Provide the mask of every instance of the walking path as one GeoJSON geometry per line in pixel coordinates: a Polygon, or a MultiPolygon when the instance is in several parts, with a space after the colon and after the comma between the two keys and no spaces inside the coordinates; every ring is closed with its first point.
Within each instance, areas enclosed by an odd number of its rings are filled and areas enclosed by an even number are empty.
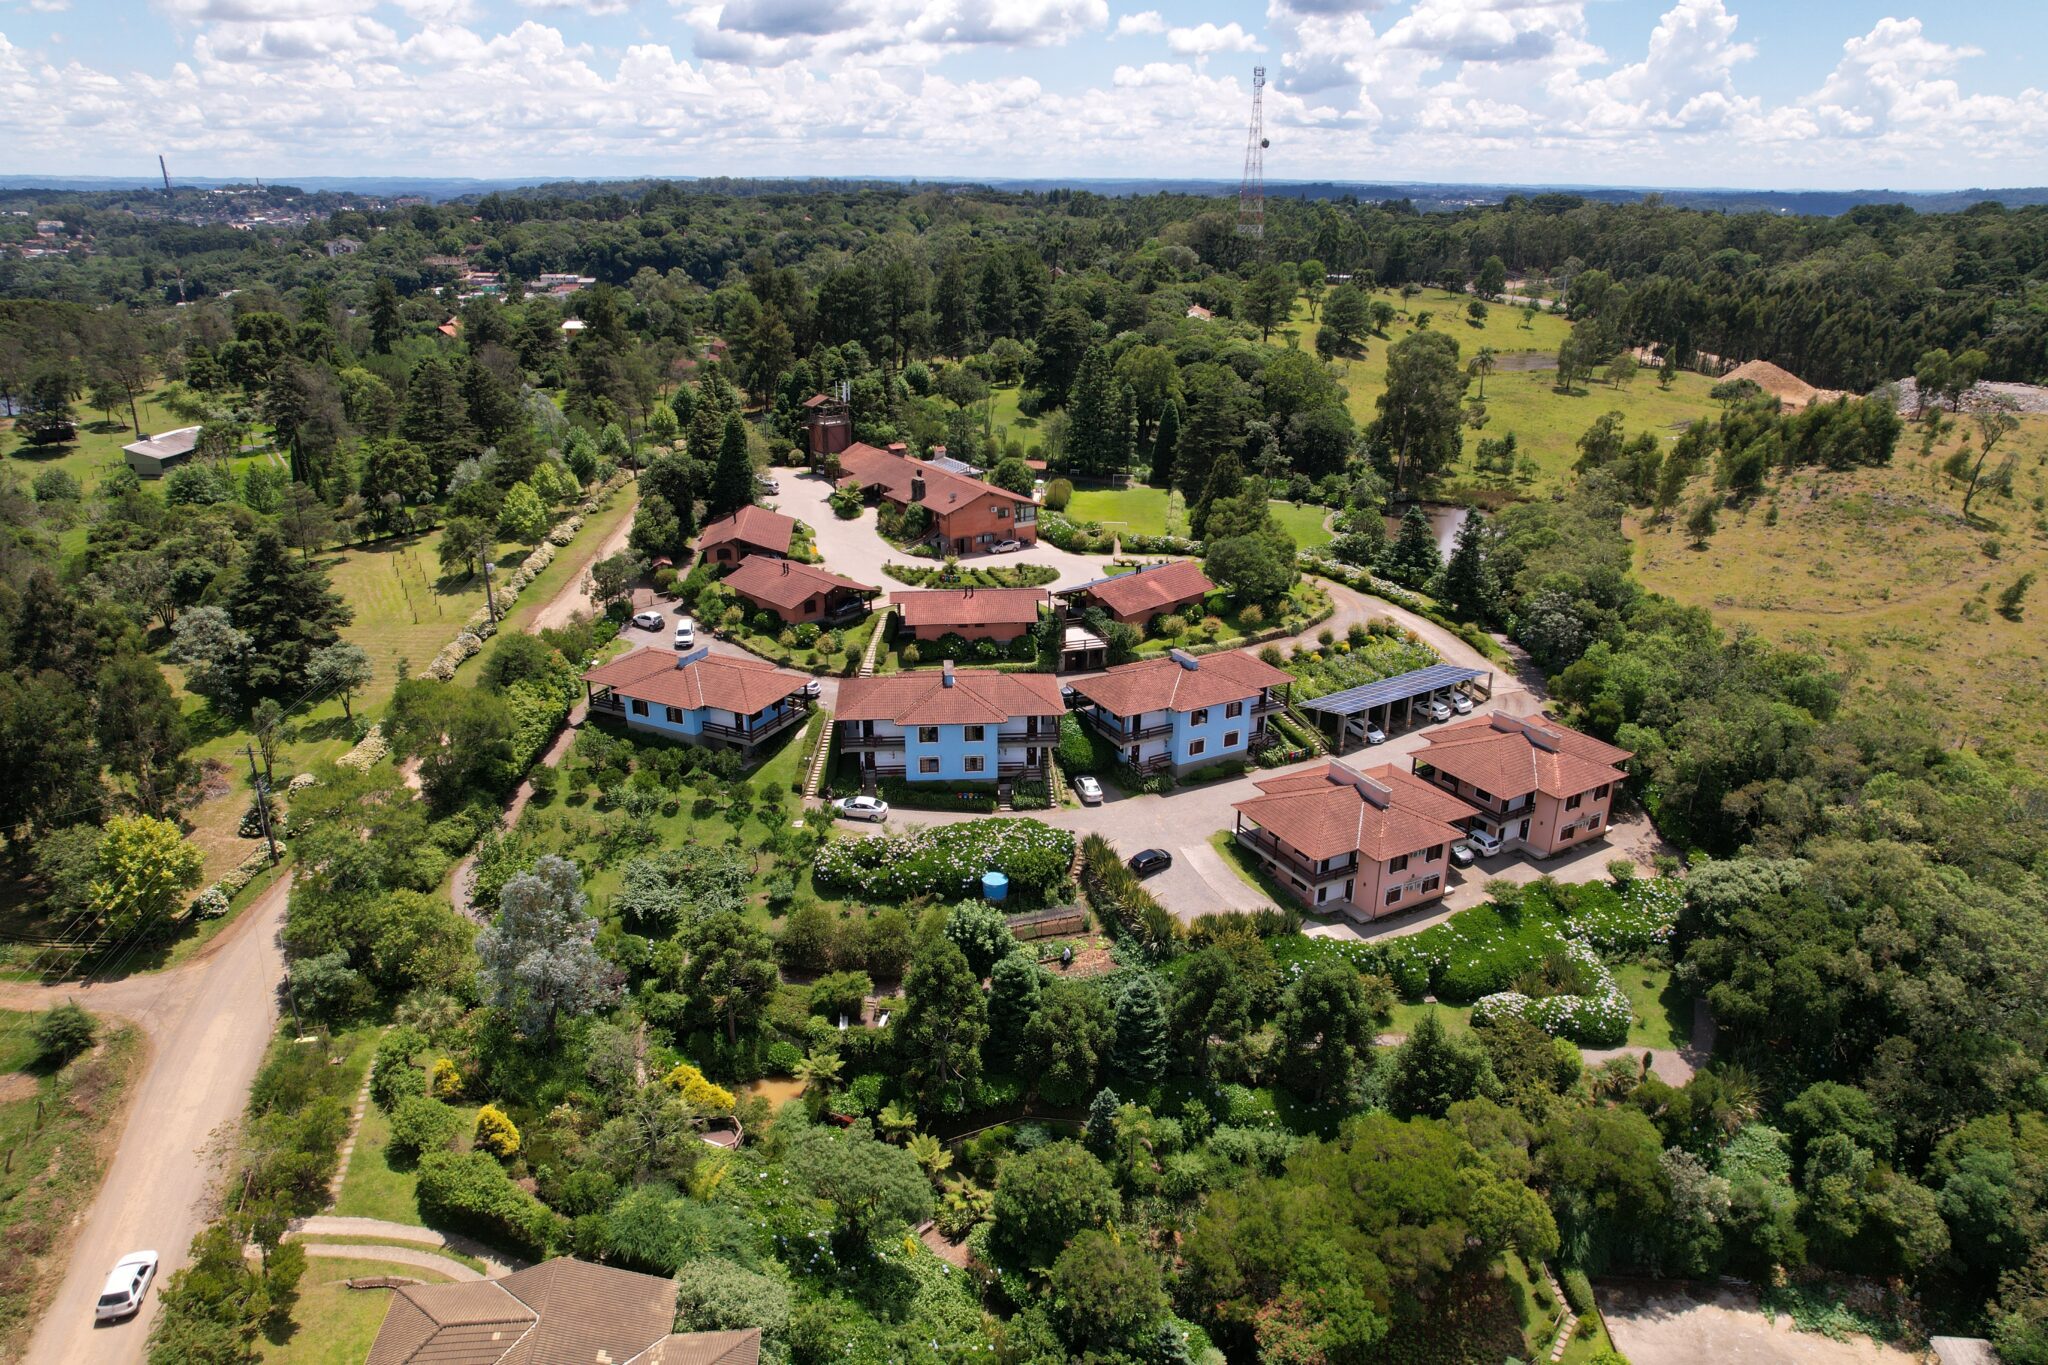
{"type": "MultiPolygon", "coordinates": [[[[311,1243],[322,1237],[362,1237],[418,1248],[443,1248],[482,1262],[489,1276],[496,1279],[528,1264],[463,1236],[446,1234],[427,1228],[377,1219],[328,1215],[316,1215],[295,1221],[290,1227],[290,1235],[311,1243]]],[[[351,1249],[354,1254],[374,1259],[385,1255],[382,1245],[357,1245],[351,1249]]]]}
{"type": "Polygon", "coordinates": [[[453,1281],[482,1281],[486,1276],[460,1261],[429,1251],[397,1246],[300,1242],[301,1248],[308,1257],[366,1260],[411,1266],[436,1272],[453,1281]]]}

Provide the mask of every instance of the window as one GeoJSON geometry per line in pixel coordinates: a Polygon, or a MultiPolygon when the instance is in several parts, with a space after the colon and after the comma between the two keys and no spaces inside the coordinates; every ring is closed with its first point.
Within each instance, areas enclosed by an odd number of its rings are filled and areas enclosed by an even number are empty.
{"type": "Polygon", "coordinates": [[[979,743],[985,740],[985,726],[976,724],[965,726],[965,741],[972,743],[979,743]]]}
{"type": "Polygon", "coordinates": [[[1385,904],[1390,906],[1395,904],[1399,900],[1402,893],[1400,887],[1387,891],[1385,898],[1385,904]]]}
{"type": "Polygon", "coordinates": [[[984,771],[984,757],[979,755],[970,755],[965,758],[965,771],[972,773],[978,773],[984,771]]]}
{"type": "Polygon", "coordinates": [[[1399,873],[1405,871],[1410,861],[1409,855],[1400,855],[1388,861],[1388,873],[1399,873]]]}
{"type": "Polygon", "coordinates": [[[1595,799],[1604,799],[1608,797],[1609,793],[1610,784],[1601,784],[1595,789],[1594,793],[1595,799]]]}
{"type": "Polygon", "coordinates": [[[1328,886],[1320,886],[1317,890],[1316,901],[1320,904],[1327,901],[1330,889],[1328,886]]]}
{"type": "Polygon", "coordinates": [[[1244,703],[1240,701],[1234,701],[1226,704],[1225,713],[1226,718],[1235,718],[1241,716],[1244,710],[1244,703]]]}
{"type": "Polygon", "coordinates": [[[675,706],[667,706],[665,709],[667,721],[673,724],[683,724],[684,716],[683,709],[675,706]]]}
{"type": "Polygon", "coordinates": [[[649,714],[649,707],[646,701],[639,699],[631,699],[630,706],[632,714],[644,716],[649,714]]]}
{"type": "Polygon", "coordinates": [[[1565,809],[1570,810],[1578,809],[1583,803],[1584,797],[1584,793],[1579,793],[1568,797],[1565,802],[1565,809]]]}
{"type": "Polygon", "coordinates": [[[921,757],[918,761],[918,771],[922,774],[936,774],[939,770],[939,759],[935,757],[921,757]]]}
{"type": "Polygon", "coordinates": [[[919,726],[918,731],[918,743],[923,744],[936,744],[939,740],[939,726],[919,726]]]}
{"type": "Polygon", "coordinates": [[[1443,855],[1444,846],[1440,844],[1430,845],[1424,856],[1426,864],[1440,860],[1443,855]]]}
{"type": "Polygon", "coordinates": [[[1236,747],[1240,744],[1241,733],[1237,731],[1229,731],[1223,736],[1223,748],[1228,749],[1236,747]]]}
{"type": "Polygon", "coordinates": [[[1190,717],[1190,724],[1194,726],[1206,725],[1209,720],[1209,708],[1201,708],[1193,711],[1190,717]]]}
{"type": "Polygon", "coordinates": [[[1590,831],[1599,829],[1601,824],[1601,816],[1596,813],[1589,817],[1586,828],[1590,831]]]}
{"type": "Polygon", "coordinates": [[[1016,521],[1020,524],[1035,523],[1036,519],[1037,509],[1035,505],[1019,505],[1016,510],[1016,521]]]}
{"type": "Polygon", "coordinates": [[[1191,758],[1202,754],[1205,750],[1206,745],[1204,740],[1199,739],[1191,741],[1189,745],[1188,753],[1191,758]]]}
{"type": "Polygon", "coordinates": [[[1494,799],[1490,793],[1484,789],[1475,786],[1473,789],[1473,794],[1476,800],[1482,803],[1491,804],[1494,799]]]}
{"type": "Polygon", "coordinates": [[[1432,874],[1423,880],[1420,890],[1424,893],[1436,891],[1442,882],[1438,875],[1432,874]]]}
{"type": "Polygon", "coordinates": [[[995,515],[997,519],[1002,520],[1009,519],[1010,513],[1010,509],[1006,506],[999,505],[995,509],[995,515]]]}

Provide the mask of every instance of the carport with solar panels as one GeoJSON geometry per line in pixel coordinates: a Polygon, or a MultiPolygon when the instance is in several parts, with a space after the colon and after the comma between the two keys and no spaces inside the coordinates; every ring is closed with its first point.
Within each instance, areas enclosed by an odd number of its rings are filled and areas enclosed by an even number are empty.
{"type": "Polygon", "coordinates": [[[1481,701],[1491,697],[1493,678],[1491,671],[1449,664],[1439,664],[1311,699],[1297,699],[1296,708],[1313,714],[1316,724],[1336,753],[1365,742],[1368,724],[1376,724],[1388,734],[1411,727],[1417,719],[1417,704],[1438,693],[1448,694],[1454,688],[1464,688],[1481,701]]]}

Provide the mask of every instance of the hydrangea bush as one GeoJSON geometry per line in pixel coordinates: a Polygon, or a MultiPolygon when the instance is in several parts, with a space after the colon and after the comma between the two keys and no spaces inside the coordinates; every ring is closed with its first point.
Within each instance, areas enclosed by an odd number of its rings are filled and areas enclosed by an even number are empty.
{"type": "Polygon", "coordinates": [[[1006,873],[1014,890],[1024,895],[1044,895],[1066,878],[1076,853],[1074,835],[1034,820],[1017,818],[988,820],[831,842],[818,853],[814,877],[820,885],[870,899],[903,900],[926,895],[954,898],[979,893],[982,874],[991,870],[1006,873]]]}

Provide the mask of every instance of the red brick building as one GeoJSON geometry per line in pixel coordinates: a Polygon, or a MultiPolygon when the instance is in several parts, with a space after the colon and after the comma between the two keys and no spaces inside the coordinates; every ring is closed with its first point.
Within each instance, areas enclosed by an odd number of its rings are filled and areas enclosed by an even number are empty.
{"type": "Polygon", "coordinates": [[[892,592],[890,601],[902,619],[902,632],[919,641],[935,641],[955,632],[968,640],[1013,641],[1033,628],[1049,598],[1042,588],[968,588],[892,592]]]}
{"type": "Polygon", "coordinates": [[[1193,612],[1199,614],[1206,595],[1216,589],[1195,560],[1177,560],[1101,579],[1060,592],[1076,615],[1097,604],[1113,619],[1141,630],[1160,614],[1193,612]]]}
{"type": "Polygon", "coordinates": [[[931,538],[945,551],[956,554],[984,552],[995,543],[1008,540],[1030,543],[1037,539],[1037,500],[915,459],[856,442],[839,453],[840,487],[858,487],[864,495],[903,507],[922,506],[931,516],[931,538]]]}
{"type": "Polygon", "coordinates": [[[708,523],[699,537],[698,548],[703,562],[714,565],[734,565],[750,555],[760,555],[780,559],[788,557],[796,525],[795,519],[750,504],[732,514],[708,523]]]}
{"type": "Polygon", "coordinates": [[[723,581],[724,585],[756,609],[770,612],[789,625],[807,621],[831,625],[859,618],[879,589],[862,585],[814,566],[757,555],[747,556],[723,581]]]}
{"type": "Polygon", "coordinates": [[[1509,847],[1519,847],[1542,859],[1569,847],[1605,836],[1614,792],[1627,777],[1621,767],[1633,754],[1563,726],[1544,714],[1521,719],[1496,713],[1440,727],[1428,734],[1426,747],[1413,757],[1414,773],[1455,794],[1476,811],[1467,827],[1494,833],[1509,847]]]}

